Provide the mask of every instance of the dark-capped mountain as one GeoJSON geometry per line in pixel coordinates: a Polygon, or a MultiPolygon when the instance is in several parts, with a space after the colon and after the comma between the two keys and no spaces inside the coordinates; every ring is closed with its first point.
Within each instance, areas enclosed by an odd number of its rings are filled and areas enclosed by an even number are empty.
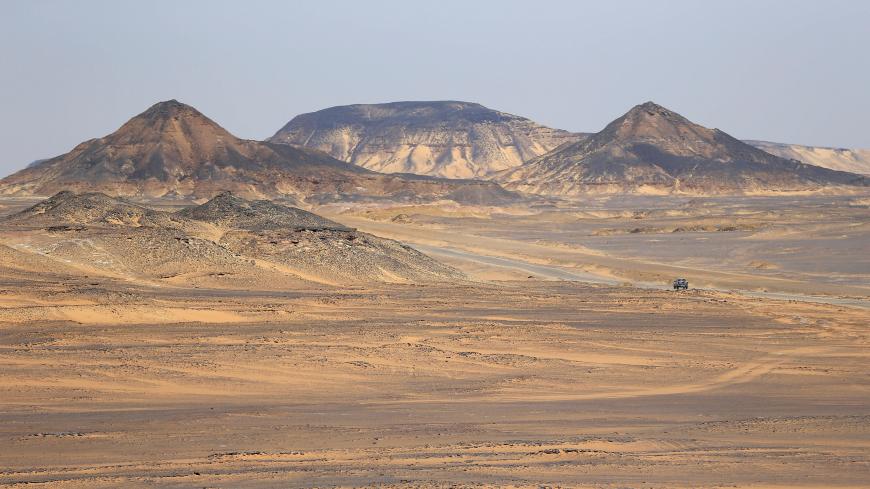
{"type": "Polygon", "coordinates": [[[490,109],[479,104],[459,101],[410,101],[378,104],[361,104],[335,107],[296,116],[268,141],[318,149],[338,159],[375,171],[393,173],[410,173],[451,178],[478,178],[497,171],[519,166],[525,161],[549,151],[564,143],[576,141],[582,136],[562,130],[549,128],[522,117],[490,109]]]}
{"type": "Polygon", "coordinates": [[[609,192],[732,194],[814,190],[827,187],[866,187],[870,182],[866,176],[828,169],[778,157],[743,142],[717,129],[711,129],[695,124],[678,114],[654,103],[648,102],[637,106],[589,138],[570,144],[531,160],[522,166],[496,174],[493,179],[508,188],[533,193],[561,196],[574,196],[586,193],[609,192]]]}
{"type": "Polygon", "coordinates": [[[50,195],[62,190],[106,192],[113,195],[151,197],[205,198],[225,189],[247,197],[283,198],[312,202],[385,198],[412,201],[446,199],[477,203],[497,203],[513,200],[515,196],[490,182],[444,180],[410,175],[383,175],[335,159],[319,151],[237,138],[194,108],[174,100],[158,103],[130,120],[109,136],[83,142],[66,154],[40,162],[0,180],[0,193],[18,195],[50,195]]]}

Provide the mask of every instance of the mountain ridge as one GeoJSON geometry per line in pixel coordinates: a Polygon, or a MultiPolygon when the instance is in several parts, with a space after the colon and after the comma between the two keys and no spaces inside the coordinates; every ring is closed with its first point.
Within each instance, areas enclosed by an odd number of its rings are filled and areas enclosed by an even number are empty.
{"type": "Polygon", "coordinates": [[[868,179],[860,175],[831,170],[777,157],[740,141],[720,130],[707,128],[693,123],[679,114],[652,102],[647,102],[636,106],[588,138],[567,145],[532,160],[520,167],[495,174],[492,179],[511,189],[547,195],[575,196],[585,193],[613,192],[727,194],[773,191],[807,191],[829,186],[868,186],[868,179]]]}
{"type": "MultiPolygon", "coordinates": [[[[354,104],[330,107],[296,116],[268,140],[276,142],[319,149],[338,159],[376,170],[430,174],[446,175],[444,170],[451,162],[427,161],[433,151],[421,152],[418,144],[403,146],[401,132],[411,125],[418,124],[422,121],[431,126],[456,124],[462,111],[446,110],[447,106],[455,105],[490,112],[477,118],[479,122],[503,119],[528,121],[557,134],[562,145],[588,138],[591,133],[565,131],[557,128],[548,128],[526,118],[493,109],[489,109],[477,103],[455,100],[438,101],[402,101],[368,104],[354,104]],[[368,124],[381,125],[397,111],[403,115],[392,122],[401,130],[399,136],[391,133],[382,134],[379,141],[369,144],[357,133],[362,130],[353,126],[368,124]],[[322,133],[335,130],[335,134],[322,133]]],[[[870,174],[870,149],[830,148],[752,140],[742,141],[779,157],[835,170],[866,174],[870,174]]],[[[499,171],[518,166],[544,153],[527,152],[516,155],[501,163],[499,171]]],[[[486,178],[491,171],[464,171],[463,177],[486,178]]],[[[466,132],[465,138],[474,137],[467,127],[457,132],[466,132]]],[[[555,150],[559,144],[548,149],[555,150]]]]}
{"type": "Polygon", "coordinates": [[[478,203],[501,203],[514,200],[516,196],[490,182],[455,181],[407,175],[384,175],[342,162],[316,150],[237,138],[194,108],[173,99],[155,104],[126,122],[111,134],[82,142],[69,152],[19,171],[0,180],[0,193],[8,195],[52,195],[61,190],[86,191],[103,191],[112,195],[193,199],[210,196],[225,189],[251,198],[279,198],[297,201],[324,202],[343,200],[392,199],[406,201],[427,201],[471,197],[478,203]]]}

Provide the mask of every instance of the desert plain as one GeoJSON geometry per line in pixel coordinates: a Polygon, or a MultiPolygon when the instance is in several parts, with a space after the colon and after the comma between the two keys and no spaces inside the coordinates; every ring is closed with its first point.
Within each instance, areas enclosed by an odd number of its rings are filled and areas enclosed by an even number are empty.
{"type": "MultiPolygon", "coordinates": [[[[443,205],[349,204],[321,206],[316,212],[346,226],[403,242],[467,274],[465,280],[340,283],[308,276],[283,280],[207,270],[164,279],[145,279],[105,265],[117,251],[92,243],[76,256],[39,246],[37,236],[3,232],[0,262],[0,487],[88,488],[93,487],[497,487],[710,488],[867,487],[870,476],[870,196],[789,195],[705,198],[663,196],[597,197],[572,202],[546,201],[503,208],[443,205]],[[670,291],[671,279],[688,278],[689,291],[670,291]]],[[[0,213],[11,214],[37,201],[5,199],[0,213]]],[[[181,203],[150,202],[154,208],[177,209],[181,203]]]]}

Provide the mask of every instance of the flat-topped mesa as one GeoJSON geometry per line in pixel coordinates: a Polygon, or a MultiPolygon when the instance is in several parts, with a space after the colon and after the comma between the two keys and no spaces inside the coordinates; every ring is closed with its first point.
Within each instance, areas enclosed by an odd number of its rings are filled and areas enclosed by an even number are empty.
{"type": "Polygon", "coordinates": [[[179,211],[178,216],[230,228],[253,230],[279,229],[296,230],[335,230],[348,231],[352,229],[325,218],[304,210],[279,204],[266,200],[249,201],[238,197],[227,191],[218,194],[208,201],[198,206],[192,207],[179,211]]]}
{"type": "Polygon", "coordinates": [[[391,173],[407,173],[454,178],[471,178],[484,176],[492,172],[518,166],[524,161],[544,153],[562,144],[579,139],[582,135],[543,126],[523,117],[491,109],[476,103],[457,101],[406,101],[378,104],[360,104],[334,107],[296,116],[271,138],[271,142],[309,147],[323,151],[338,159],[373,170],[391,173]]]}
{"type": "Polygon", "coordinates": [[[759,192],[807,191],[823,188],[864,187],[870,185],[867,178],[859,175],[831,170],[777,157],[740,141],[717,129],[711,129],[693,123],[679,114],[650,101],[635,107],[587,139],[564,146],[531,161],[516,169],[499,173],[493,177],[507,188],[550,195],[573,196],[598,192],[649,192],[658,193],[681,192],[700,194],[735,194],[759,192]]]}
{"type": "Polygon", "coordinates": [[[835,170],[844,171],[865,175],[870,175],[870,148],[847,148],[812,146],[796,144],[790,144],[753,140],[746,140],[745,142],[773,155],[792,160],[797,160],[805,163],[835,170]]]}

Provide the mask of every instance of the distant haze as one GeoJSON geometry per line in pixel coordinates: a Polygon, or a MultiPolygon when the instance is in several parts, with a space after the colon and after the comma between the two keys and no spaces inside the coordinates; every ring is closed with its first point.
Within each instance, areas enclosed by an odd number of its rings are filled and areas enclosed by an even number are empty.
{"type": "Polygon", "coordinates": [[[64,153],[83,140],[106,135],[155,102],[175,98],[192,105],[241,138],[265,139],[295,115],[337,105],[405,100],[461,100],[524,116],[546,125],[573,131],[597,131],[634,105],[651,99],[705,126],[718,127],[739,138],[840,147],[870,147],[870,2],[854,1],[692,1],[556,2],[467,1],[407,2],[151,1],[147,2],[3,0],[0,11],[0,177],[36,160],[64,153]]]}

